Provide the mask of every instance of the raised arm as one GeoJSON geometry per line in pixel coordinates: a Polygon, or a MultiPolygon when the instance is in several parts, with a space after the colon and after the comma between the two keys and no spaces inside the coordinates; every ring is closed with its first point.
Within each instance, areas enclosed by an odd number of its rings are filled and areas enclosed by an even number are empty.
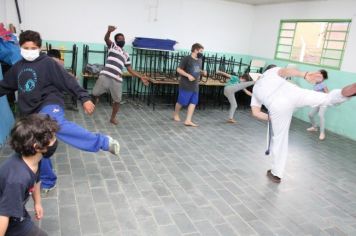
{"type": "Polygon", "coordinates": [[[314,72],[303,72],[293,68],[281,68],[280,70],[279,68],[278,74],[279,76],[284,78],[291,77],[299,77],[303,78],[309,82],[310,83],[314,84],[318,82],[321,82],[323,78],[322,74],[318,71],[314,72]]]}
{"type": "Polygon", "coordinates": [[[112,43],[112,40],[111,42],[110,37],[111,33],[117,29],[117,27],[113,26],[108,26],[108,29],[105,35],[104,39],[108,47],[110,47],[112,43]]]}

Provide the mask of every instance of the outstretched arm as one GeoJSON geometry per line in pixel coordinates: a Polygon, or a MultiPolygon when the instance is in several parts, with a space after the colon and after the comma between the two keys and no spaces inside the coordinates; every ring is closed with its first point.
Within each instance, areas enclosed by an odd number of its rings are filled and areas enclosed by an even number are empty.
{"type": "Polygon", "coordinates": [[[303,78],[309,82],[310,83],[314,84],[318,82],[321,82],[323,78],[322,74],[319,71],[315,72],[303,72],[293,68],[281,68],[280,70],[279,68],[278,74],[279,76],[284,78],[291,77],[299,77],[303,78]]]}
{"type": "Polygon", "coordinates": [[[128,72],[135,77],[140,78],[143,83],[143,84],[147,86],[149,83],[148,78],[144,75],[141,74],[133,69],[132,68],[131,66],[128,66],[126,67],[128,72]]]}
{"type": "Polygon", "coordinates": [[[216,74],[219,74],[227,78],[231,78],[231,75],[221,71],[217,71],[216,74]]]}
{"type": "Polygon", "coordinates": [[[343,88],[342,91],[342,95],[346,97],[356,96],[356,83],[349,85],[343,88]]]}

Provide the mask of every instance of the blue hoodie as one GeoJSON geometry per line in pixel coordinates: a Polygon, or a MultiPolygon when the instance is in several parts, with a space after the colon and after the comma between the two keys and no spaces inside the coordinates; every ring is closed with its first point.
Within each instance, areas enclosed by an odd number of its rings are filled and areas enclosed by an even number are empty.
{"type": "Polygon", "coordinates": [[[32,114],[40,111],[44,106],[52,104],[64,107],[63,91],[65,91],[79,99],[83,103],[91,99],[87,91],[80,86],[74,77],[67,72],[64,68],[51,58],[45,54],[41,54],[36,60],[32,61],[21,60],[11,67],[9,71],[5,74],[4,78],[0,83],[0,97],[11,92],[18,91],[18,104],[21,115],[32,114]]]}

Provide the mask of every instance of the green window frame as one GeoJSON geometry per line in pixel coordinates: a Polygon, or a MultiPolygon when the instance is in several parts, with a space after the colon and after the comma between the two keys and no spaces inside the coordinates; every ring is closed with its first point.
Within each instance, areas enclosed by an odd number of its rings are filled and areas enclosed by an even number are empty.
{"type": "Polygon", "coordinates": [[[347,42],[349,32],[351,24],[352,19],[324,20],[317,19],[315,20],[298,20],[295,19],[291,20],[281,20],[280,23],[278,38],[275,53],[275,59],[280,60],[303,64],[314,65],[322,66],[326,68],[339,69],[341,68],[343,58],[347,42]],[[292,57],[292,53],[298,24],[307,22],[316,23],[326,23],[326,27],[324,32],[323,43],[320,56],[316,62],[301,62],[293,58],[292,57]],[[341,30],[339,29],[334,29],[341,24],[347,24],[347,27],[341,30]]]}

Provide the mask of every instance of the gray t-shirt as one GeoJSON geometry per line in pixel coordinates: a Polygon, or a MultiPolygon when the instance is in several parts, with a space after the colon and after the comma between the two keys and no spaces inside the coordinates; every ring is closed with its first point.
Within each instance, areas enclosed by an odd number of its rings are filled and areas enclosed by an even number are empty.
{"type": "Polygon", "coordinates": [[[182,59],[180,63],[179,68],[192,75],[197,80],[191,81],[190,82],[188,78],[184,76],[180,76],[180,79],[179,88],[188,91],[199,92],[199,85],[200,73],[202,66],[202,60],[200,59],[195,59],[190,55],[183,58],[182,59]]]}

